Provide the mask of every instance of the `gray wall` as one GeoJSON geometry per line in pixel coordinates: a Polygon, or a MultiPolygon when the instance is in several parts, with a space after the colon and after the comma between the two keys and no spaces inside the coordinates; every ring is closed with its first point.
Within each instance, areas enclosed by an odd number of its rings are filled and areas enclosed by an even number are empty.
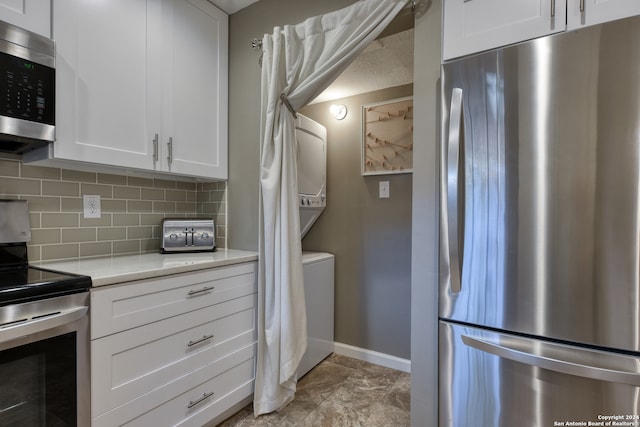
{"type": "Polygon", "coordinates": [[[438,206],[438,163],[439,109],[437,108],[441,37],[441,10],[442,0],[433,0],[429,9],[425,13],[419,8],[415,23],[414,36],[415,55],[414,60],[414,116],[421,119],[414,119],[413,223],[412,228],[412,251],[411,358],[412,362],[411,395],[411,419],[413,427],[437,426],[437,370],[438,250],[438,206]]]}
{"type": "Polygon", "coordinates": [[[408,359],[410,355],[411,251],[411,201],[412,177],[411,173],[371,176],[362,176],[360,172],[362,133],[361,110],[362,105],[413,95],[413,85],[406,85],[323,103],[313,104],[302,109],[301,113],[322,124],[327,128],[327,207],[303,241],[303,249],[334,253],[335,257],[335,341],[408,359]],[[329,114],[329,106],[334,103],[345,104],[349,113],[344,120],[338,121],[329,114]],[[379,199],[378,193],[379,181],[390,181],[390,199],[379,199]]]}
{"type": "Polygon", "coordinates": [[[261,38],[266,33],[272,33],[274,26],[299,23],[309,17],[346,7],[356,0],[262,0],[230,16],[229,29],[229,159],[227,245],[231,248],[253,250],[258,249],[258,186],[261,80],[261,72],[258,62],[259,53],[251,50],[251,38],[261,38]]]}

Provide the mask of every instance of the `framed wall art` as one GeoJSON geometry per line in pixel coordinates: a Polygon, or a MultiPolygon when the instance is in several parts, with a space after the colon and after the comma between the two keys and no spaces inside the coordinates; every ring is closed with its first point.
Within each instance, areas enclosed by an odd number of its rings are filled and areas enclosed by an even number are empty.
{"type": "Polygon", "coordinates": [[[404,97],[373,104],[363,105],[362,110],[362,156],[361,169],[362,175],[372,175],[402,173],[412,173],[413,157],[413,97],[404,97]]]}

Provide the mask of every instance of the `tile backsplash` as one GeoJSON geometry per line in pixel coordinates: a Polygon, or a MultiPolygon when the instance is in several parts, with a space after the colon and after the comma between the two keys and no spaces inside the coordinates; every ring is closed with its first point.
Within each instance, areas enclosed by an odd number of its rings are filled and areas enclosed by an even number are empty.
{"type": "Polygon", "coordinates": [[[137,253],[158,251],[160,247],[160,222],[165,217],[193,217],[200,216],[213,217],[216,224],[216,243],[219,248],[226,247],[226,182],[199,183],[150,178],[76,171],[64,169],[34,166],[22,163],[19,156],[8,154],[0,154],[0,198],[27,200],[29,204],[32,238],[28,245],[30,261],[34,261],[137,253]],[[100,195],[102,218],[83,218],[83,195],[100,195]]]}

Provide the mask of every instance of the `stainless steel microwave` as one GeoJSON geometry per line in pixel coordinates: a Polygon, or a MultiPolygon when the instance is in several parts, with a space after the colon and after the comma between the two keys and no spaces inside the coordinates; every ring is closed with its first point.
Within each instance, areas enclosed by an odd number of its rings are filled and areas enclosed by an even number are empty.
{"type": "Polygon", "coordinates": [[[0,22],[0,152],[22,153],[45,145],[55,140],[55,44],[53,40],[1,21],[0,22]]]}

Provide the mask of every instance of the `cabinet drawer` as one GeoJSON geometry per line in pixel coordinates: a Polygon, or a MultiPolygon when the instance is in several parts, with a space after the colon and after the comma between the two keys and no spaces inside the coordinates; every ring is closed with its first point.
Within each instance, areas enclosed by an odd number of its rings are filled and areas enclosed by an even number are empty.
{"type": "Polygon", "coordinates": [[[170,384],[93,419],[92,427],[137,426],[201,426],[252,394],[255,374],[254,370],[256,345],[253,344],[217,362],[178,380],[180,391],[176,392],[175,384],[170,384]]]}
{"type": "Polygon", "coordinates": [[[257,292],[257,282],[256,277],[257,263],[253,262],[200,271],[126,283],[122,285],[112,286],[91,290],[91,339],[98,338],[153,322],[257,292]]]}
{"type": "Polygon", "coordinates": [[[92,414],[98,415],[124,404],[152,391],[174,382],[180,378],[202,367],[218,361],[256,341],[256,295],[254,294],[133,329],[91,341],[92,395],[92,414]]]}

